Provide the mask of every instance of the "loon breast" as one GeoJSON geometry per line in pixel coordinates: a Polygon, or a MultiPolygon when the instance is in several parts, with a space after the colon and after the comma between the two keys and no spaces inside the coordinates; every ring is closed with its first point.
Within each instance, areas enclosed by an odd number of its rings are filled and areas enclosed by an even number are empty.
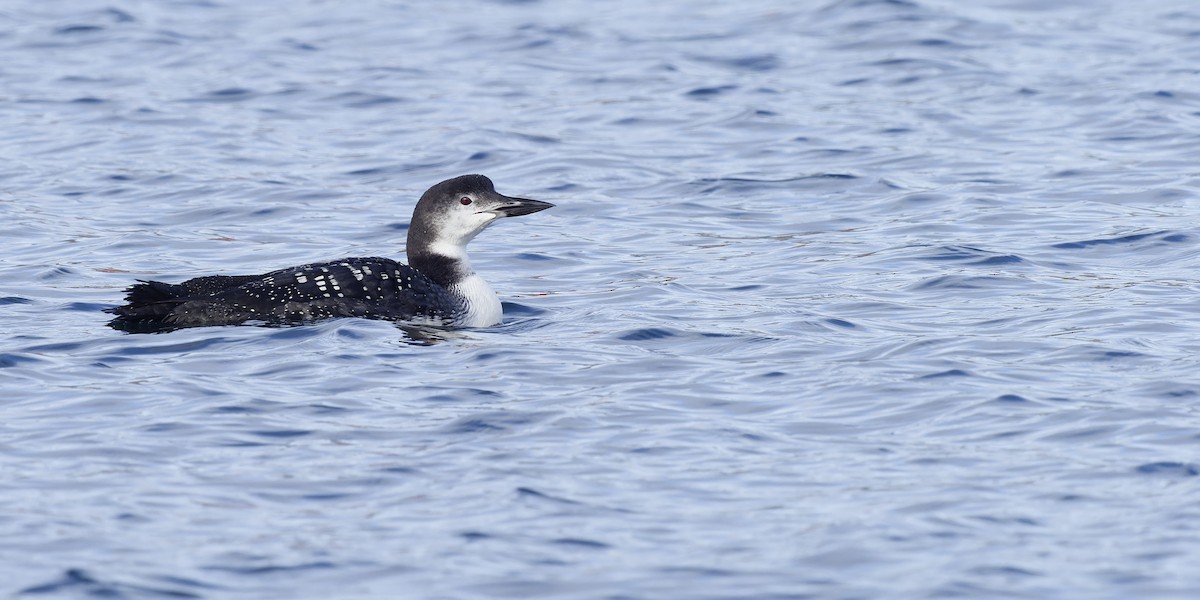
{"type": "Polygon", "coordinates": [[[494,325],[501,322],[503,314],[502,305],[497,294],[481,276],[472,272],[471,274],[450,287],[454,293],[465,300],[465,308],[461,325],[468,327],[484,327],[494,325]]]}

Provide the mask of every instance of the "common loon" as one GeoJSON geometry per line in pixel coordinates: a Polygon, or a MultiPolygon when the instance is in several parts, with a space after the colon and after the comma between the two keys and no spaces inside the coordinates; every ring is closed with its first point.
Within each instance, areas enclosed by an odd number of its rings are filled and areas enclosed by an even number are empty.
{"type": "Polygon", "coordinates": [[[126,304],[105,310],[117,316],[108,323],[113,328],[138,332],[165,331],[188,327],[240,324],[255,321],[278,324],[294,324],[336,317],[355,317],[411,321],[458,327],[483,327],[500,323],[503,309],[495,292],[472,268],[466,252],[467,243],[498,218],[526,215],[553,207],[548,202],[504,196],[496,192],[492,181],[481,175],[465,175],[438,183],[424,193],[415,207],[407,237],[406,252],[410,265],[380,257],[352,258],[286,268],[259,275],[198,277],[176,284],[142,280],[127,289],[126,304]]]}

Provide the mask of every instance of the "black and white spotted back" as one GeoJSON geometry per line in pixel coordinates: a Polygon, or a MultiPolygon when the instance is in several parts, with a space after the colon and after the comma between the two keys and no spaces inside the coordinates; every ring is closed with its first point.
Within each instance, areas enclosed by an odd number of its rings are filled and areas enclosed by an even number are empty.
{"type": "MultiPolygon", "coordinates": [[[[358,317],[427,322],[452,326],[466,312],[463,301],[412,267],[387,258],[366,257],[303,265],[256,276],[220,276],[197,278],[172,286],[161,284],[156,291],[165,296],[143,304],[149,309],[140,314],[122,315],[130,324],[174,328],[258,321],[270,323],[300,323],[338,317],[358,317]]],[[[138,290],[151,283],[141,283],[130,291],[130,305],[148,290],[138,290]]]]}

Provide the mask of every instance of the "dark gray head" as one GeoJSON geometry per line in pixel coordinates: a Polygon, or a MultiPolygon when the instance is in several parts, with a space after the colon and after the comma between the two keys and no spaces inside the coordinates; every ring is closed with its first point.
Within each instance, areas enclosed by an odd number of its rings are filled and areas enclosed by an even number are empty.
{"type": "Polygon", "coordinates": [[[438,183],[424,193],[415,208],[407,239],[407,252],[410,263],[417,259],[417,255],[430,254],[457,259],[466,259],[465,246],[477,234],[499,218],[531,214],[555,206],[547,202],[506,196],[496,192],[491,180],[481,175],[464,175],[438,183]]]}

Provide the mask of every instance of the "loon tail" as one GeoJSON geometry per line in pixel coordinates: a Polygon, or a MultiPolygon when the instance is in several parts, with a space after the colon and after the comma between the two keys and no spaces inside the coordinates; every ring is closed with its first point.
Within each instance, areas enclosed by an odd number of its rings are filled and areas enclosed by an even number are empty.
{"type": "Polygon", "coordinates": [[[111,328],[129,331],[152,331],[174,328],[168,321],[173,311],[191,295],[185,286],[152,281],[139,280],[139,283],[129,287],[126,291],[125,305],[106,309],[104,311],[117,316],[108,323],[111,328]]]}
{"type": "Polygon", "coordinates": [[[180,313],[192,312],[192,318],[203,318],[207,311],[215,310],[219,313],[228,313],[230,308],[210,303],[213,296],[250,282],[260,280],[265,275],[246,275],[236,276],[217,275],[193,278],[178,284],[171,284],[155,281],[140,280],[126,290],[125,305],[106,309],[107,313],[117,315],[107,324],[112,328],[136,333],[165,332],[190,325],[180,321],[188,319],[189,315],[180,313]]]}

